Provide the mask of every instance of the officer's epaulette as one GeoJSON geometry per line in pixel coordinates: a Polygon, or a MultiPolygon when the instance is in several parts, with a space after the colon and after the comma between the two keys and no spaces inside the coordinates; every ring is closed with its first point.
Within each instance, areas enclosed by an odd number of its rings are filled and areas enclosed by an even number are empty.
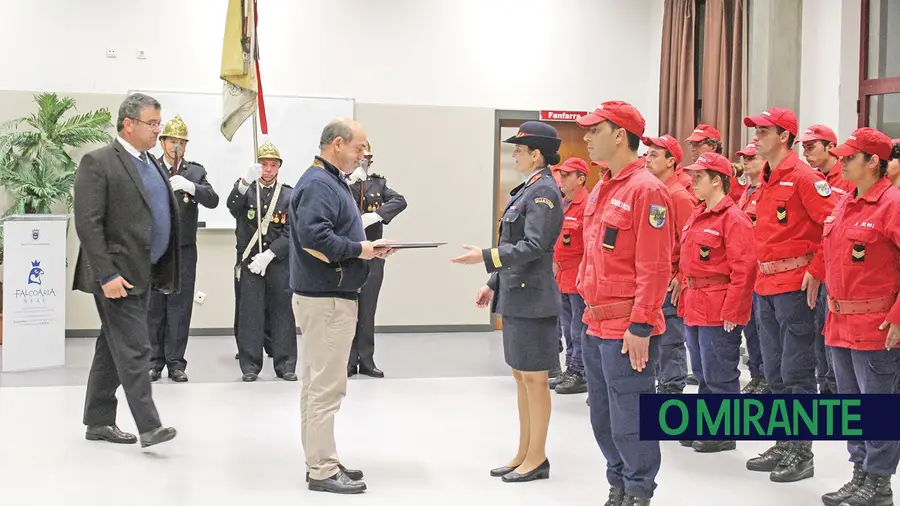
{"type": "Polygon", "coordinates": [[[384,179],[386,178],[382,175],[375,173],[370,173],[369,175],[368,173],[368,178],[373,179],[384,179]]]}
{"type": "Polygon", "coordinates": [[[193,161],[185,161],[184,164],[187,165],[192,165],[204,168],[203,165],[197,162],[193,161]]]}
{"type": "Polygon", "coordinates": [[[535,174],[526,184],[526,186],[530,186],[531,185],[541,178],[543,176],[540,174],[535,174]]]}

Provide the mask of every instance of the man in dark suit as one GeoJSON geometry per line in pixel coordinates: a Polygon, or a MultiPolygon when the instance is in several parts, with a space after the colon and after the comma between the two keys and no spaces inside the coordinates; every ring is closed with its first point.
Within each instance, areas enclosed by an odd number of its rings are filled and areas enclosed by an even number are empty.
{"type": "Polygon", "coordinates": [[[87,426],[86,439],[116,443],[134,444],[138,438],[119,429],[116,424],[117,401],[116,391],[121,384],[140,435],[141,446],[146,447],[172,440],[176,434],[175,428],[162,426],[151,392],[151,382],[148,373],[150,354],[147,320],[151,289],[173,294],[178,291],[180,262],[178,205],[166,175],[153,156],[146,154],[156,143],[160,130],[160,103],[151,97],[137,93],[128,96],[119,108],[117,122],[118,138],[113,143],[84,155],[77,170],[74,188],[74,211],[76,231],[81,242],[74,277],[74,289],[93,294],[102,325],[88,379],[83,423],[87,426]]]}
{"type": "MultiPolygon", "coordinates": [[[[382,239],[384,227],[408,207],[405,197],[388,186],[385,177],[370,171],[373,158],[371,146],[367,141],[365,155],[359,167],[349,177],[350,188],[360,212],[368,242],[382,239]]],[[[376,367],[374,360],[375,340],[374,332],[377,303],[384,276],[384,259],[376,257],[368,261],[371,266],[367,281],[360,292],[358,303],[358,316],[356,332],[351,348],[348,364],[348,377],[358,373],[376,378],[383,378],[385,373],[376,367]]]]}
{"type": "Polygon", "coordinates": [[[197,251],[196,243],[199,205],[212,209],[218,206],[219,197],[208,181],[206,169],[196,162],[185,161],[184,156],[188,141],[188,128],[180,116],[176,116],[166,124],[160,137],[160,143],[164,153],[159,159],[160,165],[169,176],[169,182],[174,192],[179,206],[180,222],[180,292],[169,294],[157,292],[151,294],[148,324],[152,350],[150,375],[151,381],[159,380],[163,368],[168,367],[168,377],[175,382],[187,382],[185,353],[189,335],[196,277],[197,251]]]}

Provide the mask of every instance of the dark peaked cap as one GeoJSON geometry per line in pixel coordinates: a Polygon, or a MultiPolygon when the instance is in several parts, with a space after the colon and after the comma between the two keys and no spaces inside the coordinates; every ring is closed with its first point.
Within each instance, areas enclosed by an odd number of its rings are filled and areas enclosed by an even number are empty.
{"type": "Polygon", "coordinates": [[[543,155],[547,155],[557,153],[562,141],[558,136],[556,129],[549,124],[538,121],[528,121],[521,125],[516,135],[505,140],[504,143],[523,145],[533,149],[539,149],[543,155]]]}

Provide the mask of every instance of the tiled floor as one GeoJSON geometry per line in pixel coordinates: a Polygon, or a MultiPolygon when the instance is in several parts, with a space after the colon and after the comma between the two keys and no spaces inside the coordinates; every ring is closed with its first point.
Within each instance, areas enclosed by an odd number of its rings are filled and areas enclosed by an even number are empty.
{"type": "MultiPolygon", "coordinates": [[[[486,473],[512,456],[517,438],[515,387],[503,363],[499,337],[494,334],[447,334],[439,335],[385,335],[378,338],[379,365],[389,376],[384,380],[353,378],[337,422],[338,444],[344,463],[365,469],[369,491],[363,497],[352,498],[309,492],[302,481],[304,468],[299,432],[299,384],[273,380],[269,365],[267,381],[240,384],[232,338],[195,338],[189,348],[189,384],[173,384],[164,379],[153,387],[163,421],[180,430],[177,439],[144,452],[137,447],[85,442],[80,421],[86,373],[91,354],[92,339],[69,339],[66,369],[0,375],[0,503],[21,506],[159,506],[299,504],[438,505],[472,504],[557,505],[601,505],[605,500],[604,460],[593,438],[583,395],[555,396],[547,451],[552,463],[552,479],[528,484],[505,484],[486,473]]],[[[769,482],[766,475],[744,471],[744,461],[766,447],[765,443],[740,443],[737,451],[704,456],[666,441],[655,505],[801,506],[821,504],[820,494],[840,487],[850,471],[843,443],[816,443],[817,476],[804,482],[782,485],[769,482]]],[[[135,430],[123,398],[118,421],[125,430],[135,430]]]]}

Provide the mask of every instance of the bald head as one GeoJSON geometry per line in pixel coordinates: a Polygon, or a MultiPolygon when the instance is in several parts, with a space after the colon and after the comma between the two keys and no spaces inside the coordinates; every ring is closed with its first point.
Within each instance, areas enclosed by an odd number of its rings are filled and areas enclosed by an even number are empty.
{"type": "Polygon", "coordinates": [[[367,135],[359,123],[352,119],[338,118],[329,123],[323,130],[320,139],[320,146],[321,156],[333,164],[346,174],[353,172],[359,165],[365,154],[367,135]]]}

